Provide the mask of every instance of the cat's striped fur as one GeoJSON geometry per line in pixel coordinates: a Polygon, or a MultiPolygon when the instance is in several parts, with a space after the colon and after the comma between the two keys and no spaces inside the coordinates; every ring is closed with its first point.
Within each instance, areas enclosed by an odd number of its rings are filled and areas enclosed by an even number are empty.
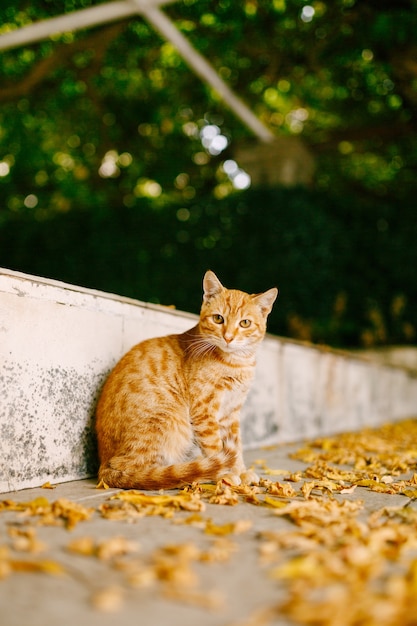
{"type": "Polygon", "coordinates": [[[151,489],[170,488],[198,481],[216,481],[224,477],[234,483],[245,482],[256,482],[257,476],[245,469],[241,448],[239,415],[254,373],[256,348],[264,337],[267,317],[279,292],[274,288],[264,293],[252,295],[239,291],[224,288],[214,273],[208,270],[203,279],[204,296],[198,325],[184,333],[146,340],[132,348],[117,364],[106,381],[97,406],[96,423],[100,461],[99,478],[111,487],[151,489]]]}

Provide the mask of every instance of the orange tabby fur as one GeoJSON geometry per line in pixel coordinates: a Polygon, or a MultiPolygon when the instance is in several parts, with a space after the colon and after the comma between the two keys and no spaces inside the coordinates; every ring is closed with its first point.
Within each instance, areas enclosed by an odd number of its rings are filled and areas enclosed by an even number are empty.
{"type": "Polygon", "coordinates": [[[242,482],[257,482],[257,476],[245,469],[240,438],[239,414],[254,374],[256,348],[264,337],[267,317],[278,294],[275,288],[261,294],[250,295],[241,291],[225,289],[214,273],[208,270],[203,279],[204,296],[198,325],[184,333],[146,340],[133,347],[117,364],[106,381],[97,406],[96,425],[100,461],[99,478],[111,487],[152,489],[171,488],[198,481],[218,480],[224,477],[236,484],[242,482]]]}

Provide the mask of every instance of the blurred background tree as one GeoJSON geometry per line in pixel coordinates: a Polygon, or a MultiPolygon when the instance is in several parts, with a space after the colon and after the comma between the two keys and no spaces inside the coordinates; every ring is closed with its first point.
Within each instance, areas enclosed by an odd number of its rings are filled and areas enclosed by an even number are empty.
{"type": "MultiPolygon", "coordinates": [[[[271,332],[344,347],[415,342],[417,311],[417,225],[415,204],[417,157],[417,43],[417,4],[412,0],[345,0],[305,2],[301,0],[184,0],[165,6],[164,11],[278,139],[271,147],[259,145],[216,95],[186,65],[174,47],[159,36],[141,17],[64,35],[0,54],[0,265],[197,312],[200,301],[202,273],[210,266],[227,285],[255,292],[278,284],[282,295],[269,323],[271,332]],[[299,156],[296,175],[273,177],[289,160],[293,149],[299,156]]],[[[99,4],[90,0],[34,0],[15,3],[5,0],[0,9],[0,34],[35,21],[99,4]]]]}

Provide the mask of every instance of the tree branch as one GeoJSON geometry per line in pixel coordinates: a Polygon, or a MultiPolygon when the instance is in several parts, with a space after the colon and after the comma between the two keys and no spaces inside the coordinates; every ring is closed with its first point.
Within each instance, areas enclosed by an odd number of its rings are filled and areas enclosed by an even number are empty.
{"type": "Polygon", "coordinates": [[[7,85],[0,90],[0,102],[4,102],[13,101],[23,97],[27,96],[38,88],[51,74],[56,69],[69,64],[72,58],[75,53],[92,47],[96,53],[96,57],[102,59],[105,51],[113,40],[125,29],[128,22],[125,21],[103,28],[87,37],[73,42],[69,44],[62,44],[56,47],[49,57],[39,60],[19,82],[7,85]]]}

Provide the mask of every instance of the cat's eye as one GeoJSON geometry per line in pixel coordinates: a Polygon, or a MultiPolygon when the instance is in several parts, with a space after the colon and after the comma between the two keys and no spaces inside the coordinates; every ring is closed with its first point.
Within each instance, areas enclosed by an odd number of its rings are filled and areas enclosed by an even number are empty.
{"type": "Polygon", "coordinates": [[[248,319],[244,319],[240,321],[240,325],[242,328],[246,328],[250,327],[251,323],[252,322],[248,319]]]}
{"type": "Polygon", "coordinates": [[[223,324],[224,322],[224,317],[219,314],[214,314],[213,317],[213,321],[217,324],[223,324]]]}

